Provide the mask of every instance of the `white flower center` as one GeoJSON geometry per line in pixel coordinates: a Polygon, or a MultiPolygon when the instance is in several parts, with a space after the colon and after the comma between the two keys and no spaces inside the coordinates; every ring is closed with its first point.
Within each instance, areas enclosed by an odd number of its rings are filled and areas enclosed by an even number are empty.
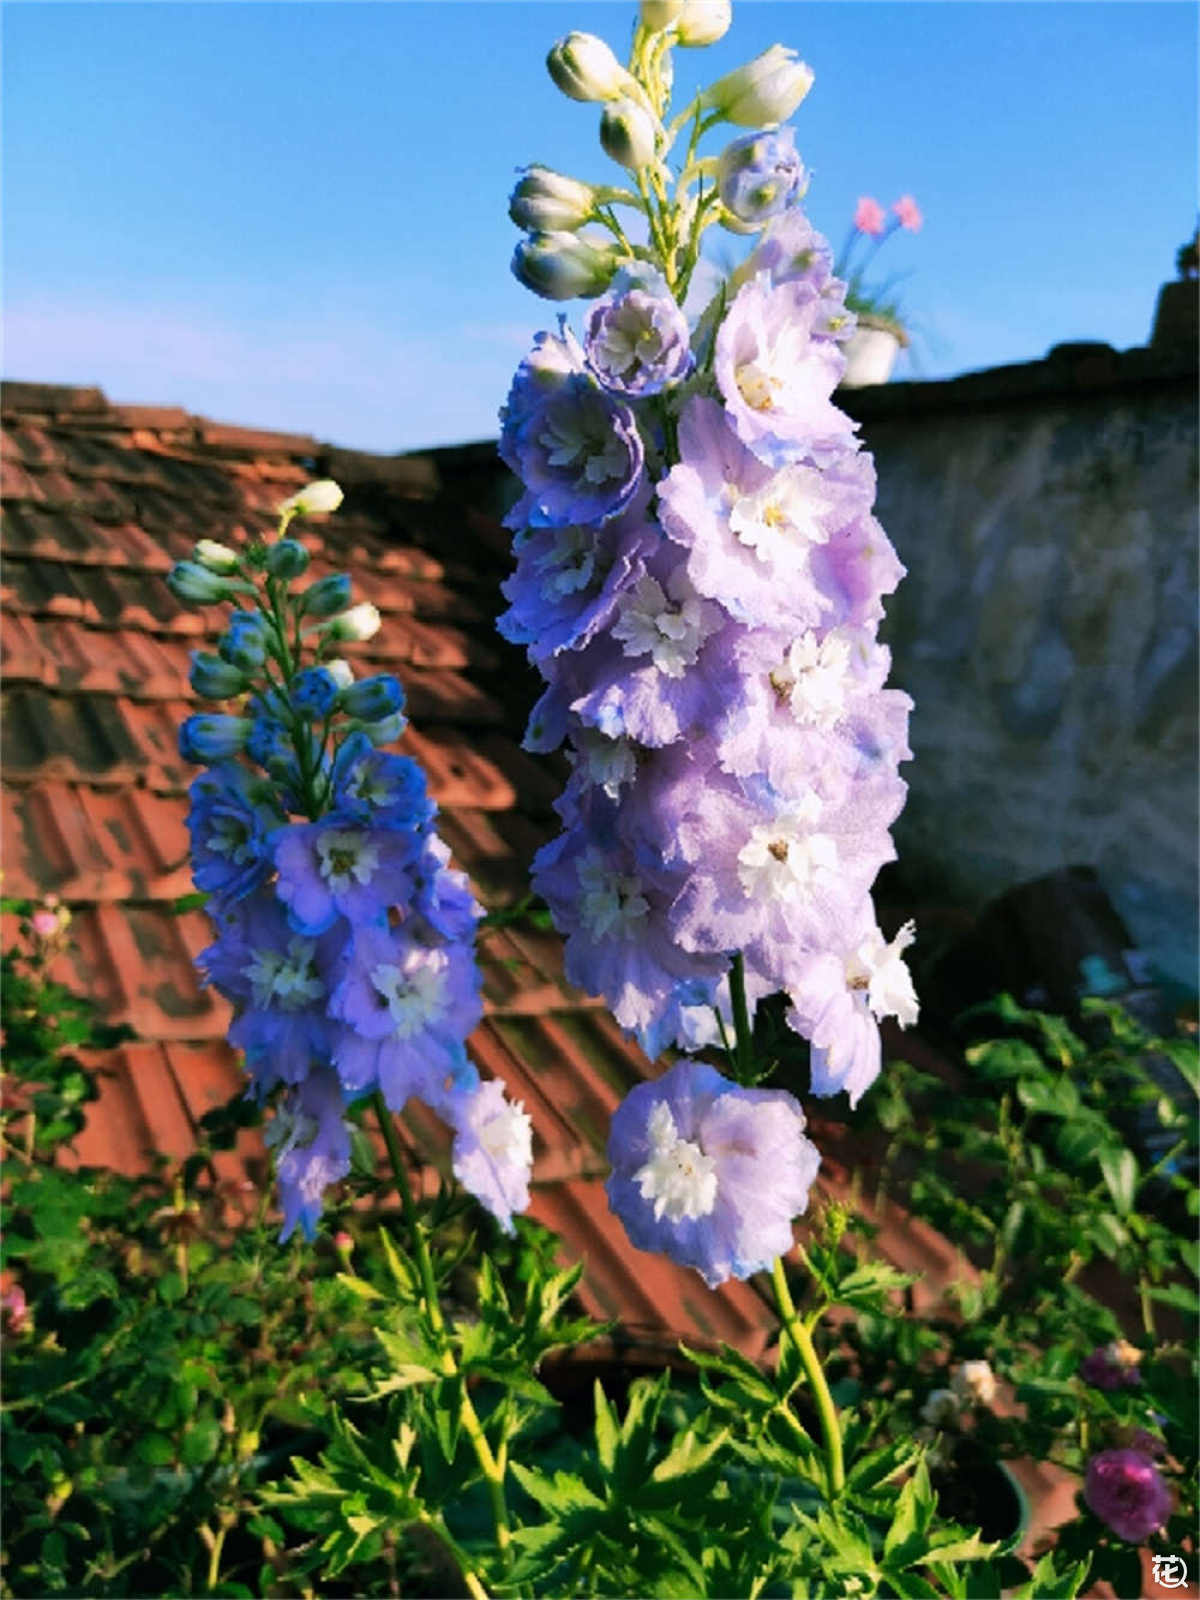
{"type": "Polygon", "coordinates": [[[649,904],[641,892],[641,885],[636,877],[614,874],[598,851],[589,851],[578,863],[577,872],[581,887],[580,918],[586,929],[596,937],[623,936],[648,913],[649,904]]]}
{"type": "Polygon", "coordinates": [[[680,1138],[668,1103],[660,1100],[651,1112],[647,1127],[651,1148],[650,1158],[634,1175],[643,1199],[653,1202],[656,1222],[665,1214],[672,1223],[707,1216],[715,1207],[718,1187],[714,1160],[703,1152],[698,1143],[680,1138]]]}
{"type": "Polygon", "coordinates": [[[783,668],[771,675],[772,682],[781,699],[786,700],[796,721],[802,725],[830,729],[843,718],[850,683],[849,670],[851,646],[849,641],[835,630],[819,643],[815,633],[809,632],[794,641],[789,649],[783,668]]]}
{"type": "Polygon", "coordinates": [[[317,1120],[286,1101],[281,1101],[264,1132],[264,1141],[268,1148],[276,1150],[277,1162],[296,1148],[309,1146],[316,1137],[319,1126],[317,1120]]]}
{"type": "Polygon", "coordinates": [[[889,945],[877,931],[864,939],[846,959],[845,966],[847,988],[863,993],[868,1007],[877,1020],[894,1015],[902,1028],[917,1022],[919,1008],[911,976],[901,953],[915,941],[915,926],[911,921],[904,924],[889,945]]]}
{"type": "Polygon", "coordinates": [[[745,403],[756,411],[770,411],[774,409],[778,394],[783,388],[782,379],[770,371],[768,367],[756,361],[749,361],[738,366],[735,372],[735,381],[745,403]]]}
{"type": "Polygon", "coordinates": [[[379,866],[379,849],[361,830],[328,830],[317,837],[317,853],[319,857],[319,872],[334,892],[343,892],[357,884],[361,885],[369,882],[379,866]]]}
{"type": "Polygon", "coordinates": [[[252,857],[251,831],[243,819],[227,816],[217,816],[213,818],[207,841],[209,849],[215,853],[226,857],[235,864],[241,864],[252,857]]]}
{"type": "Polygon", "coordinates": [[[830,508],[830,501],[823,491],[820,473],[803,466],[791,466],[783,469],[758,490],[738,496],[730,508],[729,522],[731,531],[765,563],[807,554],[808,545],[828,543],[829,534],[820,521],[830,508]]]}
{"type": "Polygon", "coordinates": [[[624,736],[612,739],[587,728],[576,734],[579,748],[568,756],[589,785],[601,788],[611,799],[616,799],[623,784],[630,782],[636,777],[637,764],[636,747],[624,736]]]}
{"type": "Polygon", "coordinates": [[[479,1142],[488,1155],[499,1165],[529,1166],[532,1160],[532,1124],[523,1102],[510,1102],[506,1100],[499,1105],[478,1130],[479,1142]]]}
{"type": "Polygon", "coordinates": [[[423,1030],[445,1008],[448,979],[448,961],[440,951],[412,950],[402,965],[386,963],[373,968],[369,975],[372,984],[391,1016],[396,1037],[409,1038],[423,1030]]]}
{"type": "Polygon", "coordinates": [[[615,432],[607,431],[601,436],[588,427],[595,420],[590,413],[579,414],[566,406],[553,407],[546,419],[546,428],[540,436],[540,443],[547,449],[547,465],[557,468],[568,468],[577,464],[582,465],[582,476],[586,482],[596,484],[623,477],[628,467],[627,447],[615,432]]]}
{"type": "Polygon", "coordinates": [[[695,664],[702,643],[720,625],[713,608],[707,607],[680,571],[672,577],[670,598],[653,576],[644,575],[623,602],[620,613],[612,629],[613,638],[621,639],[626,656],[650,655],[655,667],[667,677],[681,678],[686,668],[695,664]]]}
{"type": "Polygon", "coordinates": [[[273,946],[254,950],[247,972],[252,986],[254,1002],[258,1008],[273,1006],[286,1011],[298,1010],[324,994],[325,986],[314,970],[315,942],[298,935],[290,937],[286,954],[273,946]]]}
{"type": "Polygon", "coordinates": [[[559,600],[570,594],[587,588],[592,581],[596,569],[594,532],[574,526],[556,530],[553,548],[538,562],[542,575],[542,592],[549,600],[559,600]]]}
{"type": "Polygon", "coordinates": [[[834,872],[838,864],[837,846],[833,837],[810,831],[820,814],[820,801],[811,792],[797,804],[769,823],[757,825],[738,855],[739,880],[748,898],[764,900],[769,903],[791,903],[798,899],[821,872],[834,872]]]}

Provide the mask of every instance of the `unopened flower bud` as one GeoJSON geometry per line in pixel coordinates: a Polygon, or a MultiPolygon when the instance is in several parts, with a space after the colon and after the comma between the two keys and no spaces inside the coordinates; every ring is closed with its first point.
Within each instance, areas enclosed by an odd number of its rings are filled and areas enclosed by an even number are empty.
{"type": "Polygon", "coordinates": [[[324,668],[337,685],[339,691],[344,690],[354,682],[354,672],[349,662],[342,658],[335,658],[324,663],[324,668]]]}
{"type": "Polygon", "coordinates": [[[547,58],[547,67],[554,82],[568,97],[584,102],[607,101],[628,93],[631,85],[637,85],[606,43],[595,35],[576,31],[567,35],[552,47],[547,58]]]}
{"type": "Polygon", "coordinates": [[[277,514],[306,515],[336,511],[344,499],[343,492],[337,483],[329,479],[313,481],[277,506],[277,514]]]}
{"type": "Polygon", "coordinates": [[[389,674],[379,674],[362,680],[343,690],[339,698],[339,705],[348,715],[367,721],[375,721],[392,715],[403,708],[405,697],[404,690],[398,679],[389,674]]]}
{"type": "Polygon", "coordinates": [[[321,631],[326,639],[343,642],[364,641],[374,636],[381,626],[380,613],[372,603],[363,602],[332,618],[322,625],[321,631]]]}
{"type": "Polygon", "coordinates": [[[684,4],[676,25],[676,40],[679,45],[687,47],[701,47],[710,45],[724,36],[731,24],[731,0],[684,0],[684,4]]]}
{"type": "Polygon", "coordinates": [[[676,21],[684,9],[684,0],[641,0],[640,9],[640,19],[643,27],[654,32],[661,32],[676,21]]]}
{"type": "Polygon", "coordinates": [[[592,297],[603,292],[613,277],[617,264],[616,249],[603,244],[596,244],[570,232],[537,232],[518,245],[512,260],[512,271],[521,283],[543,297],[556,300],[578,297],[592,297]]]}
{"type": "Polygon", "coordinates": [[[278,541],[269,549],[267,560],[267,570],[273,577],[291,579],[301,576],[309,566],[310,554],[298,540],[286,538],[278,541]]]}
{"type": "Polygon", "coordinates": [[[189,560],[176,563],[167,576],[166,582],[173,595],[183,603],[205,605],[218,603],[229,599],[235,591],[230,581],[198,562],[189,560]]]}
{"type": "Polygon", "coordinates": [[[795,147],[793,129],[785,127],[774,131],[760,131],[740,136],[729,144],[719,159],[717,176],[720,198],[726,210],[725,222],[734,232],[755,231],[788,207],[804,190],[805,171],[795,147]]]}
{"type": "Polygon", "coordinates": [[[596,197],[594,189],[590,185],[563,175],[543,166],[533,165],[526,169],[510,196],[509,215],[518,227],[531,232],[556,231],[573,231],[588,220],[594,209],[596,197]]]}
{"type": "Polygon", "coordinates": [[[392,743],[401,737],[407,726],[407,719],[400,711],[383,718],[362,724],[362,731],[374,746],[378,747],[392,743]]]}
{"type": "Polygon", "coordinates": [[[656,129],[654,119],[644,107],[627,98],[620,98],[605,107],[601,118],[600,141],[606,153],[620,165],[633,172],[650,164],[654,159],[656,151],[656,129]]]}
{"type": "Polygon", "coordinates": [[[217,650],[222,660],[246,672],[254,672],[265,660],[268,638],[266,621],[260,612],[235,612],[230,618],[227,632],[219,640],[217,650]]]}
{"type": "Polygon", "coordinates": [[[219,714],[191,716],[181,726],[179,734],[179,751],[184,760],[202,764],[228,759],[244,748],[253,726],[252,719],[219,714]]]}
{"type": "Polygon", "coordinates": [[[302,613],[320,618],[330,616],[344,608],[350,599],[351,581],[347,574],[334,574],[318,580],[309,587],[300,597],[302,613]]]}
{"type": "Polygon", "coordinates": [[[701,103],[706,109],[719,111],[725,120],[739,126],[758,128],[783,122],[791,116],[812,86],[814,74],[792,49],[776,44],[750,62],[716,81],[701,97],[701,103]]]}
{"type": "Polygon", "coordinates": [[[240,559],[236,551],[225,545],[212,540],[204,539],[197,542],[193,550],[193,560],[214,573],[225,576],[235,573],[240,567],[240,559]]]}
{"type": "Polygon", "coordinates": [[[191,660],[190,683],[194,692],[201,697],[218,700],[226,699],[244,692],[247,681],[242,671],[219,656],[200,652],[192,652],[191,660]]]}

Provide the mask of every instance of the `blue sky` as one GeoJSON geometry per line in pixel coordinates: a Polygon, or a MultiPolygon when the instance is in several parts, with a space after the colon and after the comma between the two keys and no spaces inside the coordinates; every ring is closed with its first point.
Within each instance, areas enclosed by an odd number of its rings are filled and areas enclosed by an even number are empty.
{"type": "MultiPolygon", "coordinates": [[[[598,110],[562,98],[543,70],[547,46],[572,27],[601,33],[623,54],[635,8],[631,2],[563,4],[556,0],[395,0],[391,3],[8,3],[3,7],[5,375],[102,386],[113,400],[178,404],[223,420],[296,430],[362,449],[397,450],[491,436],[512,368],[555,310],[515,284],[507,267],[517,235],[505,211],[516,168],[534,159],[591,180],[620,180],[596,141],[598,110]]],[[[779,40],[800,50],[817,79],[795,119],[799,147],[814,176],[807,209],[837,244],[859,194],[916,196],[928,219],[920,235],[897,234],[879,264],[898,272],[916,331],[917,372],[934,377],[1039,356],[1062,339],[1098,338],[1122,348],[1146,341],[1157,291],[1196,220],[1196,9],[1188,3],[1024,3],[740,0],[729,35],[711,50],[678,53],[677,90],[689,91],[779,40]]]]}

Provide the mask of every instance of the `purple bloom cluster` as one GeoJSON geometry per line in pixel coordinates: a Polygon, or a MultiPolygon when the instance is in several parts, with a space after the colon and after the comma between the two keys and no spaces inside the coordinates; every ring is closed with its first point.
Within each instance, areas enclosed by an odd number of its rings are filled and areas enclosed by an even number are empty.
{"type": "MultiPolygon", "coordinates": [[[[839,342],[849,326],[828,246],[795,207],[780,214],[684,348],[681,312],[663,286],[621,283],[591,311],[582,349],[568,332],[542,335],[518,373],[503,415],[502,453],[527,490],[510,515],[518,555],[499,629],[526,649],[548,685],[531,718],[526,746],[544,752],[565,742],[573,773],[558,806],[564,831],[536,857],[533,881],[566,938],[567,976],[601,996],[650,1054],[711,1046],[730,1017],[730,961],[741,952],[749,1001],[785,991],[789,1024],[812,1043],[813,1092],[859,1097],[880,1071],[879,1020],[914,1021],[917,1005],[903,956],[912,928],[887,941],[877,927],[870,892],[879,867],[894,856],[889,830],[903,803],[909,697],[885,686],[890,655],[876,637],[884,602],[904,570],[873,514],[874,468],[832,395],[845,365],[839,342]]],[[[634,1238],[699,1268],[710,1281],[751,1271],[791,1242],[765,1201],[777,1181],[793,1216],[812,1176],[794,1150],[785,1183],[771,1160],[747,1166],[729,1192],[740,1223],[714,1207],[678,1218],[642,1197],[648,1152],[682,1143],[706,1151],[713,1117],[753,1121],[754,1096],[728,1083],[698,1122],[667,1096],[673,1128],[638,1090],[613,1124],[611,1201],[634,1238]]],[[[804,1118],[770,1096],[779,1139],[799,1138],[804,1118]]],[[[748,144],[752,161],[778,152],[748,144]]]]}
{"type": "MultiPolygon", "coordinates": [[[[388,674],[355,682],[347,663],[334,660],[297,669],[283,629],[265,612],[257,625],[240,612],[221,644],[219,662],[236,656],[240,670],[252,671],[259,644],[284,679],[249,697],[248,716],[192,717],[180,737],[184,754],[214,763],[192,782],[189,818],[195,883],[205,891],[218,937],[198,958],[206,979],[236,1007],[229,1040],[245,1054],[251,1093],[276,1100],[267,1141],[274,1146],[286,1237],[299,1225],[311,1238],[326,1187],[350,1170],[349,1105],[376,1090],[394,1112],[416,1095],[454,1128],[452,1164],[461,1181],[506,1226],[527,1203],[532,1129],[522,1106],[508,1102],[498,1081],[482,1082],[463,1045],[482,1011],[473,937],[481,912],[464,875],[450,868],[422,771],[412,760],[377,748],[402,728],[403,690],[388,674]]],[[[299,611],[324,613],[328,595],[344,605],[350,586],[295,596],[299,611]]]]}

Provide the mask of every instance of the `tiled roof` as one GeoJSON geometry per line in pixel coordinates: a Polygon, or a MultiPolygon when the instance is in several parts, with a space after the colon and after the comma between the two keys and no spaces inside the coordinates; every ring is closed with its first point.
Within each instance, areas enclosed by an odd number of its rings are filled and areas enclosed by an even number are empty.
{"type": "MultiPolygon", "coordinates": [[[[336,517],[300,528],[314,555],[311,573],[346,569],[383,614],[384,628],[360,653],[365,665],[396,672],[407,686],[412,723],[403,744],[427,770],[446,841],[491,908],[523,895],[533,852],[551,830],[559,775],[520,751],[520,733],[536,690],[523,658],[492,630],[508,559],[508,535],[477,508],[494,498],[497,475],[490,446],[409,458],[356,454],[298,436],[213,423],[172,407],[112,406],[98,390],[11,383],[3,391],[3,828],[5,893],[26,897],[54,891],[73,911],[74,948],[62,974],[138,1037],[105,1061],[104,1090],[78,1146],[81,1161],[137,1170],[153,1151],[186,1155],[200,1117],[238,1092],[241,1070],[224,1040],[229,1007],[197,982],[192,959],[211,937],[202,912],[175,913],[171,902],[189,890],[184,792],[193,770],[178,757],[175,729],[189,709],[188,652],[217,631],[219,613],[181,609],[162,580],[201,536],[236,544],[273,530],[275,504],[314,476],[336,476],[347,496],[336,517]]],[[[570,1255],[585,1257],[588,1307],[652,1350],[669,1350],[677,1338],[729,1340],[760,1354],[773,1321],[751,1286],[735,1282],[710,1295],[696,1275],[633,1249],[608,1213],[602,1186],[607,1121],[625,1091],[650,1069],[600,1005],[565,985],[558,939],[522,923],[487,931],[481,946],[487,1015],[469,1043],[479,1067],[504,1078],[530,1111],[535,1127],[535,1216],[555,1230],[570,1255]]],[[[954,1267],[954,1251],[909,1219],[883,1236],[886,1252],[943,1283],[954,1267]]],[[[433,1119],[417,1109],[405,1116],[414,1163],[427,1173],[441,1141],[433,1119]]],[[[267,1167],[259,1141],[247,1135],[230,1161],[261,1183],[267,1167]]],[[[827,1159],[825,1181],[837,1186],[846,1175],[827,1159]]]]}

